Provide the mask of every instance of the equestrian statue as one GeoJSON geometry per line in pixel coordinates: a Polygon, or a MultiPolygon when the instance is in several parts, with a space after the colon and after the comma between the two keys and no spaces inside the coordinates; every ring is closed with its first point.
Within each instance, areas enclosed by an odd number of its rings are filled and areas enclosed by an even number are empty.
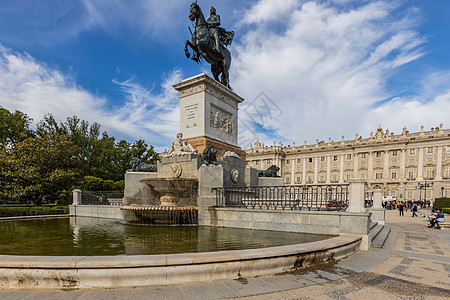
{"type": "Polygon", "coordinates": [[[193,41],[186,40],[184,50],[187,58],[192,57],[187,47],[190,46],[193,51],[192,59],[198,63],[200,62],[202,58],[211,65],[211,71],[215,79],[220,82],[225,86],[231,89],[229,82],[229,71],[231,63],[231,56],[230,52],[226,47],[231,44],[234,36],[234,31],[226,31],[224,28],[220,27],[220,16],[216,14],[215,8],[211,6],[210,13],[210,17],[206,20],[199,6],[196,1],[191,4],[190,8],[189,19],[193,22],[195,22],[194,32],[189,28],[192,36],[191,39],[193,41]]]}

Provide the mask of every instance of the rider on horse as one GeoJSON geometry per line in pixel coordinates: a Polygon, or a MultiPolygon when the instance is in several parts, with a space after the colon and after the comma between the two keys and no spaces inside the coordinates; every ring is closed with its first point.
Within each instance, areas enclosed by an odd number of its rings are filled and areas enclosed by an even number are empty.
{"type": "Polygon", "coordinates": [[[223,28],[218,26],[222,25],[221,24],[220,19],[220,15],[216,14],[216,9],[212,6],[211,5],[210,12],[210,16],[207,20],[208,28],[210,29],[210,33],[214,40],[214,49],[218,52],[220,52],[219,47],[222,43],[226,46],[230,45],[233,39],[234,35],[234,31],[227,31],[223,28]]]}

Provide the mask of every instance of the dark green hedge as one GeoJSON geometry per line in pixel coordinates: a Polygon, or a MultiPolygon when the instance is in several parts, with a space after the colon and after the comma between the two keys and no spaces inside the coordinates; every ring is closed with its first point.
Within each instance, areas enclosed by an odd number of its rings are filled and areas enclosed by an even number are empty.
{"type": "Polygon", "coordinates": [[[450,214],[450,207],[446,207],[448,208],[442,208],[444,213],[449,214],[450,214]]]}
{"type": "Polygon", "coordinates": [[[69,206],[55,206],[51,207],[41,206],[33,206],[35,207],[24,206],[17,207],[12,206],[0,206],[0,217],[6,217],[25,216],[48,215],[69,214],[69,206]]]}
{"type": "Polygon", "coordinates": [[[444,197],[440,198],[436,198],[434,203],[433,206],[433,210],[438,209],[449,208],[450,206],[450,198],[444,197]]]}

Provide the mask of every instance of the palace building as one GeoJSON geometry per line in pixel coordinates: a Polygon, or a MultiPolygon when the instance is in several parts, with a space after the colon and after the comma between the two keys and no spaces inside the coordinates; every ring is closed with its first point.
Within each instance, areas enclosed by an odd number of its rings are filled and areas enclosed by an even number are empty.
{"type": "Polygon", "coordinates": [[[375,186],[381,187],[384,191],[384,196],[390,196],[398,200],[405,201],[423,200],[432,201],[438,197],[445,196],[450,197],[450,129],[445,129],[441,125],[426,132],[422,126],[420,132],[411,133],[404,127],[401,134],[395,134],[379,127],[375,133],[371,132],[369,138],[363,138],[356,133],[354,140],[345,140],[343,136],[341,141],[335,142],[330,138],[328,142],[318,141],[313,145],[305,144],[301,146],[293,145],[284,146],[281,142],[277,145],[266,146],[258,141],[247,151],[246,158],[249,165],[262,171],[274,164],[280,168],[279,174],[286,185],[297,184],[335,184],[344,183],[354,178],[364,178],[367,183],[367,191],[372,191],[375,186]]]}

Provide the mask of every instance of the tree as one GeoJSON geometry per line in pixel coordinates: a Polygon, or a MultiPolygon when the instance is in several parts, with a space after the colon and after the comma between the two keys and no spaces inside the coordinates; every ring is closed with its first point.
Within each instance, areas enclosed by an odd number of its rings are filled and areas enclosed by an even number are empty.
{"type": "Polygon", "coordinates": [[[13,114],[6,109],[0,106],[0,149],[9,147],[15,143],[20,142],[29,137],[33,136],[33,131],[29,127],[32,121],[30,117],[23,113],[16,110],[13,114]]]}
{"type": "Polygon", "coordinates": [[[3,199],[30,200],[37,205],[42,205],[44,198],[57,199],[58,195],[63,191],[71,189],[80,178],[77,166],[77,161],[74,156],[76,149],[73,143],[68,140],[67,136],[55,134],[56,135],[47,135],[40,137],[29,138],[20,143],[15,143],[12,148],[1,152],[2,169],[0,172],[0,180],[5,184],[1,196],[3,199]]]}

